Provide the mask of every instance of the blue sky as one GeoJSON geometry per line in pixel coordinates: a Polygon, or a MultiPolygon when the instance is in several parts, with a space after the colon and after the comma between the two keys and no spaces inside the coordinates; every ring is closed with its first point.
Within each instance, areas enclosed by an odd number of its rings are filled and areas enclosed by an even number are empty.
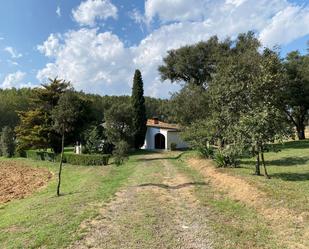
{"type": "Polygon", "coordinates": [[[30,86],[36,86],[45,81],[49,77],[58,76],[71,81],[76,89],[99,94],[130,94],[132,77],[135,69],[140,68],[143,74],[146,95],[161,97],[168,97],[170,92],[176,91],[179,87],[169,82],[161,82],[157,70],[167,50],[207,39],[211,36],[216,34],[221,38],[234,37],[240,32],[255,30],[263,45],[270,47],[279,44],[283,56],[290,51],[298,49],[305,54],[309,37],[309,0],[292,1],[282,0],[197,0],[193,1],[183,0],[137,0],[133,1],[113,0],[3,0],[0,11],[0,86],[4,88],[30,86]]]}

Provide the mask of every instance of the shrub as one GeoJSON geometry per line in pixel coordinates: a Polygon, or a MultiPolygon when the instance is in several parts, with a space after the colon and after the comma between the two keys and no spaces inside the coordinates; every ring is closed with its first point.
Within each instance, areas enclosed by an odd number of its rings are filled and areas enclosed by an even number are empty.
{"type": "Polygon", "coordinates": [[[114,159],[114,163],[118,166],[122,164],[123,164],[124,160],[126,160],[128,157],[128,155],[130,147],[128,143],[124,141],[121,141],[115,144],[115,148],[113,152],[114,159]]]}
{"type": "Polygon", "coordinates": [[[171,143],[170,146],[171,151],[175,151],[177,148],[177,144],[175,143],[171,143]]]}
{"type": "Polygon", "coordinates": [[[225,157],[221,150],[218,150],[214,155],[213,161],[214,160],[218,168],[219,167],[226,167],[225,157]]]}
{"type": "MultiPolygon", "coordinates": [[[[82,154],[80,155],[68,153],[64,153],[63,163],[68,163],[74,165],[82,165],[86,166],[95,165],[108,165],[109,159],[110,159],[110,155],[109,154],[105,154],[99,155],[100,154],[92,155],[88,155],[82,154]]],[[[30,150],[26,151],[26,157],[29,158],[36,160],[49,161],[55,162],[56,161],[60,161],[60,156],[59,154],[55,154],[51,152],[41,151],[30,150]]]]}
{"type": "Polygon", "coordinates": [[[207,146],[203,147],[199,147],[198,150],[204,158],[211,159],[214,157],[214,148],[211,146],[207,146]]]}
{"type": "Polygon", "coordinates": [[[29,150],[25,151],[25,157],[30,158],[34,160],[49,161],[53,161],[51,162],[57,161],[57,155],[55,153],[51,152],[43,151],[32,150],[29,150]]]}
{"type": "Polygon", "coordinates": [[[74,165],[83,165],[87,166],[94,165],[108,165],[110,155],[106,154],[99,155],[99,154],[94,155],[80,154],[82,155],[72,154],[65,154],[64,157],[64,162],[67,163],[74,165]]]}
{"type": "Polygon", "coordinates": [[[221,150],[216,151],[215,155],[214,153],[214,158],[213,158],[218,167],[227,167],[231,166],[236,167],[238,166],[239,162],[238,158],[239,154],[233,147],[229,147],[221,150]]]}

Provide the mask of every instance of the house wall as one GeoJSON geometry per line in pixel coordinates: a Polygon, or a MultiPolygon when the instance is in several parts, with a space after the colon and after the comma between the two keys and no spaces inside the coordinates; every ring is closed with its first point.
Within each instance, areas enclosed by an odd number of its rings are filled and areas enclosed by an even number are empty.
{"type": "Polygon", "coordinates": [[[155,149],[155,135],[158,133],[160,133],[165,136],[165,148],[167,148],[167,131],[168,130],[159,128],[153,127],[147,127],[146,137],[145,138],[145,142],[142,148],[143,149],[147,149],[151,150],[155,149]]]}
{"type": "Polygon", "coordinates": [[[170,131],[169,131],[167,135],[168,140],[167,138],[168,143],[167,141],[168,144],[167,148],[170,149],[170,147],[171,143],[175,143],[177,145],[176,147],[177,149],[188,148],[188,144],[183,141],[180,136],[180,132],[170,131]]]}
{"type": "Polygon", "coordinates": [[[145,142],[142,148],[142,149],[146,149],[151,150],[155,149],[155,135],[158,133],[160,133],[165,136],[165,147],[166,149],[170,149],[170,145],[171,143],[175,143],[177,144],[177,148],[184,148],[188,147],[186,143],[180,139],[179,132],[172,132],[168,129],[164,129],[155,127],[147,127],[146,137],[145,138],[145,142]]]}

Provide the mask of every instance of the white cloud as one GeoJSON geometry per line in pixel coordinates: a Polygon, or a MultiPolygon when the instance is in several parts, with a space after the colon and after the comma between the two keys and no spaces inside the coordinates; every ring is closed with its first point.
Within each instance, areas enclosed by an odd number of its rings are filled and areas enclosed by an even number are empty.
{"type": "Polygon", "coordinates": [[[58,34],[50,34],[50,35],[47,40],[42,44],[44,45],[39,45],[38,44],[37,49],[46,56],[49,57],[56,56],[58,52],[59,50],[60,52],[61,46],[59,42],[59,39],[61,39],[61,36],[58,34]]]}
{"type": "Polygon", "coordinates": [[[298,38],[309,34],[309,7],[303,8],[299,6],[288,6],[288,7],[277,13],[272,19],[269,25],[264,28],[260,34],[260,38],[263,44],[269,46],[273,46],[278,44],[280,45],[284,45],[298,38]]]}
{"type": "Polygon", "coordinates": [[[61,10],[60,6],[57,6],[56,13],[58,17],[61,17],[61,10]]]}
{"type": "Polygon", "coordinates": [[[112,18],[116,19],[117,17],[117,7],[114,5],[108,0],[88,0],[83,2],[75,9],[72,12],[74,20],[80,24],[81,25],[85,25],[94,26],[97,19],[98,20],[105,20],[108,18],[112,18]]]}
{"type": "MultiPolygon", "coordinates": [[[[130,66],[130,56],[124,45],[117,36],[109,32],[98,33],[96,29],[86,29],[84,28],[77,31],[70,31],[66,33],[57,48],[49,51],[51,56],[55,57],[55,62],[47,64],[45,68],[39,71],[37,75],[38,79],[43,80],[49,77],[53,77],[57,76],[71,81],[78,90],[83,89],[92,92],[98,92],[102,93],[107,92],[115,94],[119,91],[125,93],[129,88],[128,82],[130,81],[129,76],[131,77],[130,66]]],[[[43,48],[42,52],[47,52],[43,48]]]]}
{"type": "Polygon", "coordinates": [[[24,86],[23,81],[26,75],[26,73],[19,71],[17,71],[17,72],[9,74],[6,76],[1,87],[4,88],[20,87],[24,86]]]}
{"type": "Polygon", "coordinates": [[[309,34],[308,18],[309,12],[308,7],[294,5],[285,0],[220,0],[216,1],[200,0],[194,1],[175,0],[171,1],[155,0],[149,0],[145,3],[146,11],[143,16],[137,11],[130,12],[131,16],[138,24],[147,18],[150,22],[157,16],[161,21],[161,26],[151,32],[138,44],[134,46],[127,46],[114,34],[110,32],[100,33],[98,29],[85,28],[60,35],[51,34],[45,43],[38,47],[40,51],[53,60],[37,73],[37,78],[41,80],[47,77],[57,76],[70,80],[78,90],[82,89],[86,91],[104,94],[129,94],[134,71],[137,67],[142,71],[145,87],[145,95],[168,97],[170,91],[178,90],[178,85],[167,82],[161,83],[157,69],[169,49],[176,49],[187,44],[191,44],[207,39],[213,35],[218,35],[221,40],[229,36],[234,37],[239,33],[255,30],[265,45],[271,46],[275,44],[286,44],[304,35],[309,34]],[[171,11],[171,5],[175,5],[173,11],[171,11]]]}
{"type": "Polygon", "coordinates": [[[13,47],[8,46],[8,48],[7,46],[4,50],[10,54],[13,59],[21,58],[22,56],[22,54],[17,52],[13,47]]]}
{"type": "Polygon", "coordinates": [[[205,11],[205,6],[208,1],[202,0],[189,1],[187,0],[172,0],[168,1],[164,0],[147,0],[145,3],[145,15],[149,23],[155,16],[159,17],[161,21],[165,22],[170,21],[198,20],[200,20],[203,18],[205,11]]]}

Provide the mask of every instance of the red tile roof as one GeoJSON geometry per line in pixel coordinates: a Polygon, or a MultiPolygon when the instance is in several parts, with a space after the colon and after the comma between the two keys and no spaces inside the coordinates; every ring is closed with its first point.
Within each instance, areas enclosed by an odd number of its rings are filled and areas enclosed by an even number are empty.
{"type": "Polygon", "coordinates": [[[163,122],[155,119],[148,119],[147,122],[147,126],[150,127],[156,127],[160,128],[169,129],[180,130],[180,126],[176,124],[172,124],[163,122]]]}

